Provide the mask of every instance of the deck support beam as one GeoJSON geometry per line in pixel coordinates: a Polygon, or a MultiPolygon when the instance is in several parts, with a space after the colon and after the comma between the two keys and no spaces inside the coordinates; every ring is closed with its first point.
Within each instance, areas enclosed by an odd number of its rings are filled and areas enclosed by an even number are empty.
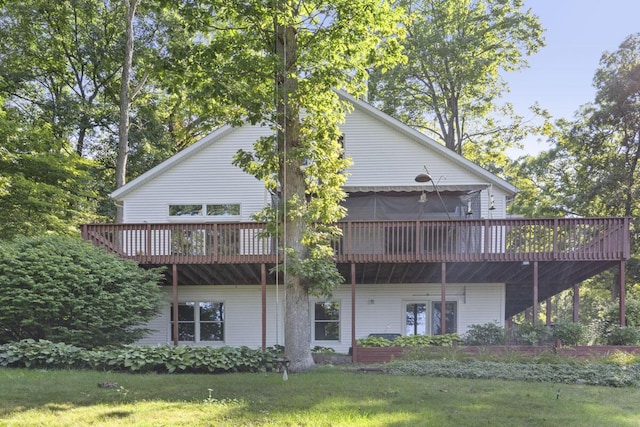
{"type": "Polygon", "coordinates": [[[351,338],[352,358],[352,362],[357,362],[356,330],[356,270],[355,265],[353,262],[350,267],[351,267],[350,275],[351,277],[351,338]]]}
{"type": "Polygon", "coordinates": [[[573,285],[573,319],[572,319],[574,323],[578,323],[579,321],[579,301],[580,295],[579,293],[580,285],[577,283],[573,285]]]}
{"type": "Polygon", "coordinates": [[[622,327],[626,326],[626,293],[625,284],[626,280],[625,277],[625,273],[626,261],[622,260],[621,259],[619,267],[619,304],[620,326],[622,327]]]}
{"type": "Polygon", "coordinates": [[[534,261],[533,264],[533,301],[532,324],[536,324],[538,317],[538,303],[539,285],[538,281],[539,281],[538,261],[534,261]]]}
{"type": "Polygon", "coordinates": [[[261,345],[263,350],[267,349],[266,348],[266,342],[267,322],[266,311],[267,307],[266,296],[266,283],[267,279],[266,270],[266,266],[263,262],[261,265],[261,318],[262,332],[261,330],[262,340],[261,345]]]}
{"type": "Polygon", "coordinates": [[[178,296],[178,273],[177,264],[173,263],[172,266],[172,302],[173,300],[172,308],[172,312],[173,322],[172,326],[173,344],[174,346],[178,346],[179,342],[179,336],[178,307],[179,303],[178,296]]]}
{"type": "Polygon", "coordinates": [[[441,330],[441,334],[444,335],[446,334],[446,263],[443,262],[441,265],[441,305],[440,310],[441,330]]]}
{"type": "Polygon", "coordinates": [[[546,325],[549,326],[551,325],[552,313],[552,302],[550,297],[549,296],[546,300],[546,325]]]}

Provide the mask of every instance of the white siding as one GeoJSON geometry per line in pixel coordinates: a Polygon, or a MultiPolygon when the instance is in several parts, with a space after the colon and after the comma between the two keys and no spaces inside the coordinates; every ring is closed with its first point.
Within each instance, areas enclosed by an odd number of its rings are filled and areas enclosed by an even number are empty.
{"type": "Polygon", "coordinates": [[[374,120],[372,116],[362,111],[356,109],[347,116],[345,124],[341,128],[344,134],[345,150],[346,155],[352,159],[353,165],[349,170],[350,175],[346,185],[357,186],[395,186],[416,185],[415,178],[417,174],[424,173],[424,166],[428,168],[430,175],[436,180],[440,179],[440,184],[465,184],[478,183],[478,177],[452,161],[429,149],[424,144],[409,138],[404,134],[380,121],[374,120]]]}
{"type": "MultiPolygon", "coordinates": [[[[229,203],[241,203],[241,218],[218,218],[214,220],[246,221],[251,219],[251,215],[265,206],[269,201],[263,184],[231,164],[234,156],[239,149],[251,150],[252,144],[259,138],[272,133],[268,128],[247,125],[239,128],[231,129],[218,139],[208,144],[204,144],[202,149],[126,194],[124,201],[125,223],[159,223],[171,221],[181,222],[203,220],[202,218],[168,218],[168,208],[170,204],[229,203]]],[[[341,128],[345,138],[345,153],[353,162],[346,185],[351,186],[417,186],[415,178],[426,166],[438,185],[475,184],[487,184],[485,179],[446,156],[360,109],[355,109],[348,116],[341,128]]],[[[489,211],[489,190],[482,190],[482,218],[503,218],[505,214],[505,193],[497,188],[493,188],[496,210],[489,211]]]]}
{"type": "MultiPolygon", "coordinates": [[[[404,333],[404,304],[408,302],[423,302],[440,301],[440,284],[395,284],[391,285],[358,285],[356,289],[356,338],[366,337],[371,333],[404,333]]],[[[179,301],[220,301],[225,303],[225,342],[205,344],[210,345],[248,346],[254,348],[260,347],[262,342],[261,303],[260,286],[185,286],[179,288],[179,301]]],[[[494,322],[503,327],[505,289],[503,284],[447,284],[447,301],[457,301],[458,313],[458,334],[463,335],[472,324],[482,324],[494,322]]],[[[337,352],[346,353],[351,345],[351,289],[349,285],[342,285],[334,291],[332,301],[340,302],[340,341],[312,341],[311,346],[333,347],[337,352]]],[[[268,286],[267,291],[267,345],[284,344],[283,333],[283,287],[278,288],[279,301],[276,305],[276,286],[268,286]]],[[[170,314],[171,288],[165,288],[167,302],[161,315],[148,324],[148,328],[155,330],[153,334],[138,343],[143,344],[170,344],[170,314]]],[[[313,303],[324,299],[313,299],[310,304],[310,314],[313,322],[313,303]]]]}
{"type": "Polygon", "coordinates": [[[220,218],[220,220],[247,221],[251,219],[251,215],[266,205],[267,199],[263,184],[237,167],[232,165],[233,157],[240,148],[249,150],[257,139],[267,134],[270,130],[256,126],[245,126],[230,131],[224,137],[183,161],[126,195],[124,202],[125,223],[140,223],[144,222],[157,223],[174,221],[185,222],[192,219],[182,217],[169,220],[168,212],[170,204],[198,204],[205,203],[214,204],[237,203],[241,204],[241,216],[230,219],[220,218]]]}

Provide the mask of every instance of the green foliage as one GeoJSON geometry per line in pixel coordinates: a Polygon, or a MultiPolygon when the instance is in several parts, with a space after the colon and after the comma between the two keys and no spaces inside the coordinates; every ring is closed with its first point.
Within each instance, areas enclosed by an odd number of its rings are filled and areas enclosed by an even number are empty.
{"type": "Polygon", "coordinates": [[[531,322],[518,324],[514,329],[514,338],[518,344],[538,345],[550,339],[551,337],[551,332],[549,327],[540,322],[533,323],[531,322]]]}
{"type": "Polygon", "coordinates": [[[0,341],[7,342],[30,338],[64,342],[87,348],[130,343],[146,336],[147,330],[139,326],[157,315],[162,298],[158,284],[162,277],[160,269],[142,269],[134,262],[124,260],[77,238],[51,235],[40,238],[25,238],[0,245],[0,326],[0,341]]]}
{"type": "Polygon", "coordinates": [[[11,239],[19,235],[35,236],[53,232],[63,234],[78,234],[79,224],[95,219],[90,213],[93,209],[93,204],[90,199],[95,196],[92,179],[90,174],[95,166],[94,162],[83,159],[73,153],[69,154],[54,133],[51,125],[39,119],[33,120],[24,117],[16,107],[3,108],[2,94],[0,92],[0,169],[2,173],[0,179],[0,210],[2,217],[0,224],[0,239],[11,239]]]}
{"type": "Polygon", "coordinates": [[[565,321],[559,321],[554,324],[551,330],[552,337],[561,341],[562,345],[569,346],[574,346],[580,344],[585,337],[585,328],[581,324],[565,321]]]}
{"type": "Polygon", "coordinates": [[[542,28],[536,16],[518,0],[499,1],[486,0],[470,2],[465,0],[400,1],[398,6],[406,9],[411,18],[407,24],[408,35],[402,44],[408,60],[397,65],[384,75],[372,72],[370,98],[386,112],[442,141],[448,148],[496,169],[506,163],[504,148],[523,138],[522,130],[526,127],[521,118],[514,116],[509,105],[499,109],[495,102],[508,88],[500,76],[500,72],[517,70],[527,65],[525,57],[534,53],[543,45],[542,28]],[[513,117],[513,123],[499,124],[494,117],[513,117]]]}
{"type": "Polygon", "coordinates": [[[466,345],[478,346],[493,345],[503,345],[506,341],[506,330],[495,323],[487,323],[483,325],[474,324],[469,326],[468,330],[463,337],[463,343],[466,345]]]}
{"type": "Polygon", "coordinates": [[[544,364],[487,362],[473,361],[469,362],[449,360],[432,360],[428,361],[395,361],[384,365],[384,371],[394,374],[432,376],[453,378],[486,379],[495,379],[576,384],[585,384],[618,387],[635,386],[640,385],[640,364],[620,366],[613,364],[594,363],[582,365],[570,364],[544,364]]]}
{"type": "Polygon", "coordinates": [[[164,373],[210,373],[233,372],[262,372],[275,369],[275,352],[256,350],[245,347],[222,347],[158,346],[140,346],[128,345],[121,348],[109,350],[88,350],[72,345],[41,340],[36,341],[29,339],[0,345],[0,366],[52,369],[72,368],[77,369],[89,369],[132,372],[139,373],[151,372],[164,373]]]}
{"type": "Polygon", "coordinates": [[[397,337],[392,341],[382,337],[370,337],[362,338],[357,340],[357,345],[361,347],[388,347],[392,346],[407,347],[447,346],[451,346],[462,341],[460,337],[456,334],[447,334],[443,335],[408,335],[397,337]]]}
{"type": "Polygon", "coordinates": [[[393,345],[392,341],[382,337],[367,337],[365,338],[361,338],[356,340],[356,345],[360,347],[389,347],[393,345]]]}
{"type": "Polygon", "coordinates": [[[635,345],[640,344],[640,328],[636,327],[623,327],[616,325],[611,325],[606,332],[604,336],[604,340],[607,345],[635,345]]]}

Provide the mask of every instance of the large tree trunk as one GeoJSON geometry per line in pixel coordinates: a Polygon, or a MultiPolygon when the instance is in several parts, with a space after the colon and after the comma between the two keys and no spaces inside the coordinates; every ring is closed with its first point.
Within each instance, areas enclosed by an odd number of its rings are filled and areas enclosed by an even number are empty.
{"type": "MultiPolygon", "coordinates": [[[[129,148],[128,140],[130,123],[130,85],[133,60],[134,38],[133,25],[136,9],[141,0],[125,0],[126,12],[125,44],[125,48],[122,72],[120,94],[120,108],[118,148],[115,173],[116,185],[116,189],[125,185],[126,181],[126,170],[129,148]]],[[[123,206],[116,206],[116,222],[119,223],[123,222],[123,206]]]]}
{"type": "Polygon", "coordinates": [[[305,229],[305,219],[288,211],[286,207],[289,201],[295,200],[299,203],[305,203],[305,184],[304,175],[301,169],[302,160],[292,155],[294,150],[300,143],[300,105],[295,99],[297,84],[295,69],[297,50],[297,36],[295,28],[276,24],[276,53],[282,66],[276,74],[277,97],[278,147],[280,154],[280,166],[279,177],[284,205],[284,226],[285,267],[286,303],[284,332],[285,338],[285,356],[290,360],[290,370],[294,372],[306,370],[314,364],[310,349],[311,339],[311,324],[308,289],[299,275],[287,269],[287,265],[307,257],[306,248],[301,244],[305,229]],[[290,97],[294,102],[289,102],[290,97]]]}

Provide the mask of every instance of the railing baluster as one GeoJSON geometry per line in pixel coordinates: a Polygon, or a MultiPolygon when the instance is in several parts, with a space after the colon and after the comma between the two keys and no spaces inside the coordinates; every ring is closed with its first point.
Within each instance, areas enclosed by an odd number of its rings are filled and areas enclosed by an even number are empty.
{"type": "MultiPolygon", "coordinates": [[[[609,260],[626,259],[629,255],[629,218],[571,218],[567,219],[498,219],[446,221],[349,221],[338,224],[344,236],[333,244],[337,262],[390,262],[493,261],[578,260],[609,260]]],[[[270,237],[257,237],[265,227],[263,223],[152,224],[91,224],[82,226],[82,237],[96,245],[142,263],[158,264],[177,263],[241,263],[276,262],[276,251],[272,250],[274,242],[270,237]]]]}

